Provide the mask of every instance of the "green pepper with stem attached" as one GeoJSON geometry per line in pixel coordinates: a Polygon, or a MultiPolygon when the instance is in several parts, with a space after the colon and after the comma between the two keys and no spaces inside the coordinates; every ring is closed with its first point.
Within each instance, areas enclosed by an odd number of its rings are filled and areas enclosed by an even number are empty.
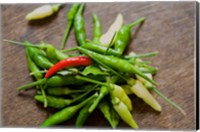
{"type": "Polygon", "coordinates": [[[98,17],[94,12],[92,16],[93,16],[94,29],[93,27],[94,30],[93,31],[94,36],[93,37],[93,42],[98,44],[99,42],[100,44],[100,39],[102,34],[102,30],[99,18],[98,17]]]}
{"type": "Polygon", "coordinates": [[[79,44],[80,46],[86,43],[86,37],[84,25],[84,19],[82,13],[84,8],[84,4],[81,4],[78,10],[78,11],[75,16],[74,21],[74,30],[77,42],[78,42],[78,46],[79,44]]]}
{"type": "Polygon", "coordinates": [[[128,73],[132,73],[140,76],[151,83],[155,85],[158,84],[155,81],[149,78],[144,74],[137,69],[137,68],[127,61],[119,58],[117,57],[105,55],[102,55],[92,51],[79,47],[78,46],[78,50],[84,54],[88,55],[91,58],[95,60],[99,60],[106,65],[112,68],[122,72],[128,73]]]}
{"type": "Polygon", "coordinates": [[[98,105],[101,100],[109,93],[110,89],[110,88],[105,86],[101,86],[101,88],[100,88],[98,97],[96,98],[90,107],[89,106],[88,112],[90,112],[94,111],[94,110],[98,105]]]}
{"type": "Polygon", "coordinates": [[[120,119],[118,114],[116,112],[112,106],[110,106],[107,100],[104,99],[100,102],[99,107],[100,111],[102,112],[104,116],[108,121],[112,127],[112,128],[116,128],[119,123],[119,119],[120,119]]]}
{"type": "Polygon", "coordinates": [[[72,5],[69,10],[67,14],[67,21],[68,19],[67,24],[63,38],[61,42],[61,49],[63,50],[65,46],[66,42],[70,32],[70,30],[73,24],[73,22],[75,15],[77,12],[79,8],[80,4],[75,3],[75,4],[72,5]]]}
{"type": "MultiPolygon", "coordinates": [[[[48,106],[50,106],[54,108],[62,108],[66,106],[70,105],[75,102],[82,100],[90,93],[94,90],[96,89],[97,85],[94,86],[89,90],[73,99],[65,99],[60,97],[47,95],[46,98],[48,102],[48,106]]],[[[36,100],[42,103],[45,103],[45,97],[40,95],[35,95],[34,99],[35,97],[35,101],[36,100]]]]}
{"type": "Polygon", "coordinates": [[[87,90],[78,89],[80,90],[75,89],[71,89],[67,87],[50,87],[46,89],[46,92],[50,95],[54,95],[58,96],[63,95],[68,95],[74,93],[81,93],[86,91],[87,90]]]}
{"type": "Polygon", "coordinates": [[[91,100],[98,95],[96,93],[94,94],[80,103],[76,105],[70,106],[65,108],[60,111],[59,111],[52,115],[41,124],[40,127],[45,127],[52,126],[57,124],[62,123],[62,122],[67,120],[74,116],[78,111],[80,109],[84,106],[91,100]]]}
{"type": "Polygon", "coordinates": [[[91,114],[92,113],[88,111],[89,108],[93,103],[95,99],[94,97],[93,99],[86,104],[80,111],[76,120],[75,126],[78,128],[80,128],[82,125],[83,127],[83,125],[87,119],[91,114]]]}
{"type": "Polygon", "coordinates": [[[125,104],[121,101],[117,97],[111,96],[112,100],[111,102],[112,102],[114,108],[124,122],[131,126],[132,128],[137,129],[138,129],[138,125],[137,124],[133,118],[132,114],[130,112],[125,104]]]}
{"type": "Polygon", "coordinates": [[[125,49],[129,43],[131,39],[131,28],[137,24],[142,22],[146,19],[143,17],[139,19],[138,19],[135,21],[129,24],[125,25],[122,27],[120,29],[117,34],[115,41],[114,48],[115,50],[120,52],[122,55],[125,49]]]}

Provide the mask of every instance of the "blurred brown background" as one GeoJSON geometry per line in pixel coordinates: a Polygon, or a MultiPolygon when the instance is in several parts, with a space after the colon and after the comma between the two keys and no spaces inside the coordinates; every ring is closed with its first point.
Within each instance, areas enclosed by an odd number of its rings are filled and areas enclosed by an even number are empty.
{"type": "MultiPolygon", "coordinates": [[[[125,3],[86,3],[84,14],[86,34],[88,39],[93,38],[93,33],[92,12],[96,13],[99,17],[101,21],[103,32],[106,32],[109,26],[110,26],[119,12],[124,16],[124,22],[128,23],[140,17],[146,17],[146,21],[137,33],[137,26],[133,28],[132,32],[133,36],[133,40],[127,49],[127,53],[133,50],[137,53],[142,53],[154,51],[159,51],[159,55],[155,57],[146,59],[153,62],[152,65],[156,66],[160,69],[154,78],[159,84],[157,88],[183,108],[188,115],[184,116],[173,107],[154,94],[154,96],[160,103],[163,109],[161,113],[157,113],[147,105],[140,99],[133,95],[131,97],[133,104],[133,115],[141,130],[191,130],[195,129],[196,124],[195,103],[195,71],[194,66],[196,63],[196,58],[194,55],[195,50],[196,10],[196,2],[127,2],[125,3]]],[[[51,109],[44,109],[42,105],[36,102],[33,98],[35,91],[34,89],[18,94],[16,87],[32,81],[27,68],[26,61],[25,52],[22,46],[10,45],[3,42],[2,51],[2,87],[3,91],[2,98],[2,123],[3,127],[37,127],[50,115],[57,110],[51,109]]],[[[67,4],[56,14],[44,20],[33,22],[29,22],[25,20],[25,15],[40,5],[38,4],[14,4],[10,5],[1,5],[2,12],[1,16],[2,20],[2,38],[19,41],[28,40],[34,43],[44,40],[55,45],[58,48],[64,33],[64,29],[67,23],[66,14],[72,4],[67,4]]],[[[90,117],[84,127],[101,128],[111,128],[100,112],[97,109],[90,117]]],[[[73,29],[68,40],[66,48],[73,47],[76,45],[73,29]]],[[[65,128],[74,127],[76,117],[62,124],[65,128]]],[[[126,124],[121,121],[118,128],[129,128],[126,124]]]]}

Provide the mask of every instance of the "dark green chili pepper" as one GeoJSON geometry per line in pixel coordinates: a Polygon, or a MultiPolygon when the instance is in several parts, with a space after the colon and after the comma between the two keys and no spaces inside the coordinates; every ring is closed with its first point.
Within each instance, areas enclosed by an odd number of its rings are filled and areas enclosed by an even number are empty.
{"type": "Polygon", "coordinates": [[[77,111],[85,105],[91,100],[98,95],[96,94],[95,94],[91,96],[77,105],[71,106],[65,108],[60,111],[59,111],[52,115],[41,124],[41,127],[46,127],[55,125],[60,123],[69,119],[77,113],[77,111]]]}
{"type": "Polygon", "coordinates": [[[155,85],[157,84],[154,80],[150,79],[137,68],[133,65],[127,61],[113,56],[103,55],[97,53],[80,47],[78,47],[78,50],[87,55],[93,59],[95,60],[99,60],[106,65],[110,67],[119,71],[129,73],[136,74],[140,76],[146,80],[150,82],[155,85]]]}
{"type": "Polygon", "coordinates": [[[56,48],[53,47],[55,46],[49,45],[47,49],[46,48],[46,53],[48,58],[51,62],[55,64],[57,62],[58,62],[56,54],[56,48]]]}
{"type": "Polygon", "coordinates": [[[54,65],[52,62],[51,62],[44,56],[36,54],[34,54],[32,59],[33,59],[34,62],[40,67],[44,69],[48,69],[54,65]]]}
{"type": "MultiPolygon", "coordinates": [[[[53,62],[52,64],[46,57],[45,55],[44,57],[44,53],[38,49],[37,48],[29,47],[28,49],[27,47],[27,52],[28,52],[31,58],[35,63],[36,65],[44,69],[47,69],[53,66],[53,62]]],[[[32,44],[26,41],[25,44],[30,45],[32,44]]]]}
{"type": "Polygon", "coordinates": [[[104,116],[108,121],[112,127],[112,128],[116,128],[119,123],[120,118],[119,117],[119,116],[116,111],[115,111],[113,107],[112,108],[110,104],[109,106],[109,103],[104,99],[100,102],[99,107],[100,111],[102,112],[104,116]]]}
{"type": "Polygon", "coordinates": [[[107,48],[103,46],[95,44],[91,43],[93,42],[89,42],[81,46],[82,47],[93,51],[103,54],[107,53],[106,54],[108,55],[121,56],[120,52],[117,51],[112,49],[113,48],[109,48],[107,51],[107,48]]]}
{"type": "Polygon", "coordinates": [[[51,95],[58,95],[56,96],[63,95],[68,95],[74,93],[79,93],[84,92],[87,90],[82,90],[78,89],[80,90],[75,89],[71,89],[67,87],[51,87],[47,89],[46,92],[51,95]]]}
{"type": "Polygon", "coordinates": [[[82,45],[86,43],[86,37],[84,25],[84,19],[82,13],[84,8],[84,4],[81,4],[78,11],[75,16],[74,21],[74,30],[77,42],[78,42],[78,45],[82,45]]]}
{"type": "Polygon", "coordinates": [[[73,103],[84,99],[89,93],[95,89],[96,89],[97,85],[94,86],[90,89],[84,93],[83,93],[75,98],[73,99],[66,99],[58,97],[52,96],[49,95],[45,97],[40,95],[36,95],[35,98],[36,100],[42,103],[45,103],[45,99],[47,99],[48,103],[48,107],[49,106],[56,108],[62,108],[69,105],[73,103]]]}
{"type": "MultiPolygon", "coordinates": [[[[55,108],[59,108],[59,109],[64,107],[70,104],[72,100],[68,99],[63,99],[65,98],[51,96],[47,95],[46,97],[48,102],[48,106],[55,108]]],[[[35,95],[34,99],[35,97],[35,101],[36,100],[42,103],[44,103],[44,97],[41,95],[35,95]]]]}
{"type": "Polygon", "coordinates": [[[93,20],[94,26],[93,30],[94,28],[93,32],[94,36],[93,37],[93,42],[98,44],[99,42],[100,44],[100,38],[102,34],[102,30],[101,26],[100,21],[97,15],[93,13],[93,20]]]}
{"type": "Polygon", "coordinates": [[[96,98],[93,99],[86,104],[80,111],[76,120],[75,126],[78,128],[80,128],[82,125],[83,127],[83,125],[87,119],[91,114],[92,113],[88,111],[89,107],[91,106],[95,99],[96,98]]]}
{"type": "Polygon", "coordinates": [[[94,111],[94,110],[102,99],[109,93],[110,89],[109,87],[101,86],[98,97],[94,100],[93,104],[89,107],[88,112],[90,112],[94,111]]]}
{"type": "MultiPolygon", "coordinates": [[[[43,75],[40,71],[40,70],[35,63],[31,60],[28,50],[30,47],[25,47],[27,58],[28,65],[30,72],[34,73],[36,73],[32,75],[37,79],[35,80],[41,80],[43,77],[43,75]]],[[[42,94],[42,96],[44,99],[44,107],[47,107],[48,103],[46,96],[46,94],[42,85],[39,86],[42,94]]]]}
{"type": "Polygon", "coordinates": [[[64,49],[66,42],[70,32],[70,30],[72,26],[74,17],[75,17],[75,15],[77,12],[79,8],[80,4],[79,4],[76,3],[72,5],[67,14],[67,26],[65,30],[65,32],[63,38],[61,42],[61,49],[64,49]]]}
{"type": "Polygon", "coordinates": [[[48,44],[43,42],[39,45],[34,45],[31,43],[27,41],[26,41],[23,43],[15,41],[9,40],[3,40],[12,44],[22,45],[25,46],[31,47],[33,48],[29,48],[31,58],[32,58],[34,54],[38,54],[44,56],[49,56],[49,58],[56,60],[61,60],[65,59],[69,57],[68,55],[63,53],[59,50],[55,48],[52,44],[48,44]],[[47,55],[44,51],[38,50],[40,49],[45,50],[45,51],[49,50],[50,52],[46,52],[49,54],[47,55]],[[52,54],[51,50],[52,51],[54,52],[52,54]]]}
{"type": "Polygon", "coordinates": [[[126,47],[129,43],[131,39],[131,28],[137,24],[142,22],[146,19],[143,17],[139,19],[138,19],[132,23],[122,26],[118,32],[115,40],[114,49],[118,51],[119,51],[122,55],[126,47]]]}
{"type": "Polygon", "coordinates": [[[28,48],[30,47],[26,47],[26,51],[27,57],[26,55],[27,59],[29,71],[32,73],[32,72],[36,73],[32,75],[37,79],[35,80],[39,80],[43,78],[43,75],[40,71],[39,73],[40,70],[34,62],[32,61],[28,52],[28,48]]]}
{"type": "Polygon", "coordinates": [[[72,75],[64,76],[59,75],[55,75],[47,79],[44,79],[29,83],[24,85],[17,88],[18,91],[24,90],[38,85],[43,85],[51,87],[57,87],[69,85],[80,85],[84,83],[84,81],[76,79],[76,77],[72,75]]]}

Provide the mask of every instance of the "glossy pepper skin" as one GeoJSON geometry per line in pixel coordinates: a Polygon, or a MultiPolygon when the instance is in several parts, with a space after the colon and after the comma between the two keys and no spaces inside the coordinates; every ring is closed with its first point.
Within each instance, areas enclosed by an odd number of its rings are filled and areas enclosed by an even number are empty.
{"type": "Polygon", "coordinates": [[[94,25],[93,32],[94,36],[93,37],[93,42],[97,44],[100,42],[100,38],[102,34],[102,29],[100,21],[97,15],[93,13],[93,21],[94,25]]]}
{"type": "Polygon", "coordinates": [[[146,19],[145,18],[141,18],[139,19],[138,19],[132,23],[122,26],[118,32],[117,35],[114,46],[114,49],[119,52],[121,53],[119,54],[123,54],[123,53],[125,49],[129,43],[131,39],[131,28],[137,24],[142,22],[146,19]]]}
{"type": "Polygon", "coordinates": [[[102,55],[92,51],[79,47],[78,46],[78,50],[84,54],[88,55],[90,58],[94,59],[99,60],[106,65],[116,70],[123,72],[136,74],[140,76],[149,82],[155,85],[156,85],[156,82],[154,80],[150,79],[144,74],[141,72],[135,67],[130,63],[128,61],[121,59],[117,57],[106,55],[102,55]]]}
{"type": "MultiPolygon", "coordinates": [[[[30,57],[35,63],[35,64],[43,69],[47,69],[53,66],[53,63],[47,59],[46,54],[40,50],[36,48],[30,47],[28,48],[27,49],[28,54],[29,52],[30,57]]],[[[32,44],[28,42],[24,42],[26,43],[31,45],[32,44]]]]}
{"type": "Polygon", "coordinates": [[[88,102],[80,111],[76,120],[75,126],[78,128],[82,127],[85,122],[87,119],[91,114],[92,113],[88,111],[89,108],[92,104],[95,98],[94,99],[88,102]]]}
{"type": "Polygon", "coordinates": [[[45,78],[48,78],[58,71],[61,70],[66,67],[73,66],[86,66],[90,64],[91,63],[91,59],[89,57],[85,56],[76,56],[78,57],[73,57],[65,59],[57,63],[49,69],[45,75],[45,78]]]}
{"type": "Polygon", "coordinates": [[[99,53],[104,54],[106,53],[107,55],[120,56],[121,56],[121,53],[111,48],[110,47],[107,51],[107,48],[103,46],[90,42],[87,42],[87,43],[81,46],[81,47],[94,51],[99,53]]]}
{"type": "Polygon", "coordinates": [[[79,8],[80,4],[75,3],[75,4],[72,5],[69,10],[67,14],[67,18],[68,22],[67,20],[67,26],[65,30],[65,32],[63,38],[61,42],[61,49],[64,49],[65,45],[71,29],[73,24],[73,22],[75,15],[77,12],[79,8]]]}
{"type": "Polygon", "coordinates": [[[78,11],[75,16],[74,21],[74,30],[77,42],[78,42],[78,46],[79,44],[80,46],[86,43],[86,37],[84,25],[84,19],[82,13],[84,8],[84,4],[81,4],[78,11]]]}
{"type": "Polygon", "coordinates": [[[43,75],[40,71],[39,73],[40,69],[38,67],[31,59],[27,49],[31,47],[26,47],[27,61],[29,69],[30,72],[34,73],[36,73],[32,75],[34,76],[36,80],[39,80],[43,78],[43,75]]]}
{"type": "MultiPolygon", "coordinates": [[[[61,109],[62,108],[68,105],[73,101],[69,99],[65,99],[60,97],[51,96],[47,95],[46,97],[48,102],[48,106],[55,108],[61,109]]],[[[35,100],[37,100],[39,102],[44,103],[44,97],[41,95],[36,95],[34,96],[35,100]]]]}
{"type": "Polygon", "coordinates": [[[55,125],[60,123],[69,119],[77,113],[77,111],[85,105],[96,96],[98,95],[95,94],[91,96],[80,103],[76,105],[67,107],[63,109],[60,111],[59,111],[52,115],[43,122],[40,126],[41,127],[46,127],[55,125]]]}

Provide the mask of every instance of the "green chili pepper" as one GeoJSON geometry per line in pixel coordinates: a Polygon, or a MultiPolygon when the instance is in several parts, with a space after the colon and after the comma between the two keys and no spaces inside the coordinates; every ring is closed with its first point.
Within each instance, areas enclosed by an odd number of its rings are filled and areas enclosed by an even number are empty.
{"type": "MultiPolygon", "coordinates": [[[[35,74],[32,75],[37,79],[35,80],[41,80],[43,77],[43,75],[40,71],[40,70],[35,63],[31,60],[28,50],[30,47],[25,47],[26,51],[28,65],[30,72],[34,72],[35,74]]],[[[46,96],[46,94],[42,85],[38,86],[40,87],[41,92],[44,99],[44,107],[47,107],[48,103],[46,96]]]]}
{"type": "Polygon", "coordinates": [[[53,63],[48,60],[45,56],[34,54],[32,59],[33,59],[34,62],[40,67],[44,69],[48,69],[54,65],[53,63]]]}
{"type": "Polygon", "coordinates": [[[78,128],[82,127],[85,122],[90,115],[92,113],[88,111],[88,110],[93,103],[95,99],[96,98],[93,99],[86,104],[80,111],[76,120],[75,126],[78,128]]]}
{"type": "MultiPolygon", "coordinates": [[[[53,66],[53,62],[52,64],[46,57],[45,55],[44,57],[44,53],[36,48],[30,47],[31,48],[27,48],[27,52],[28,52],[31,58],[35,63],[36,65],[44,69],[47,69],[53,66]]],[[[28,46],[32,44],[28,42],[26,42],[24,43],[28,45],[28,46]]]]}
{"type": "Polygon", "coordinates": [[[51,87],[47,89],[46,92],[51,95],[58,95],[56,96],[63,95],[68,95],[74,93],[78,93],[85,92],[85,90],[69,89],[71,88],[63,87],[51,87]]]}
{"type": "Polygon", "coordinates": [[[120,29],[117,34],[117,36],[115,40],[114,49],[118,51],[119,51],[122,55],[126,47],[129,43],[131,39],[131,28],[137,24],[142,22],[146,19],[143,17],[139,19],[138,19],[132,23],[125,25],[122,27],[120,29]]]}
{"type": "Polygon", "coordinates": [[[120,120],[119,116],[113,108],[113,106],[112,108],[104,98],[100,103],[99,106],[100,111],[102,112],[104,116],[108,121],[112,127],[112,128],[116,128],[119,123],[119,118],[120,120]]]}
{"type": "Polygon", "coordinates": [[[62,108],[69,105],[73,103],[84,99],[89,93],[95,89],[96,89],[97,85],[94,86],[90,89],[84,93],[80,95],[73,99],[66,99],[58,97],[50,96],[49,95],[45,97],[40,95],[36,95],[35,98],[36,100],[42,103],[45,103],[45,99],[47,99],[48,103],[48,107],[49,106],[56,108],[62,108]]]}
{"type": "Polygon", "coordinates": [[[60,123],[69,119],[77,113],[77,111],[85,105],[91,100],[98,95],[96,94],[95,94],[91,96],[77,105],[71,106],[65,108],[60,111],[59,111],[52,115],[41,124],[41,127],[46,127],[55,125],[60,123]]]}
{"type": "Polygon", "coordinates": [[[69,85],[79,85],[84,83],[84,81],[76,79],[76,77],[72,75],[64,76],[58,75],[54,75],[56,76],[53,76],[47,79],[44,79],[29,83],[21,86],[16,89],[19,91],[24,90],[35,86],[42,85],[43,85],[51,87],[57,87],[69,85]]]}
{"type": "MultiPolygon", "coordinates": [[[[64,107],[72,103],[70,102],[73,100],[67,99],[66,99],[58,97],[51,96],[47,95],[46,97],[48,102],[48,106],[55,108],[59,108],[59,109],[64,107]]],[[[41,95],[35,95],[34,99],[35,97],[35,101],[36,100],[42,103],[44,103],[44,97],[41,95]]]]}
{"type": "Polygon", "coordinates": [[[56,54],[56,48],[53,47],[55,46],[49,45],[47,49],[46,48],[46,53],[48,58],[51,62],[55,64],[57,62],[58,62],[56,54]]]}
{"type": "Polygon", "coordinates": [[[31,47],[33,48],[29,48],[30,52],[31,52],[30,54],[31,58],[32,58],[34,54],[38,54],[44,56],[50,56],[48,57],[54,60],[60,60],[58,61],[65,59],[69,57],[68,55],[63,53],[59,50],[54,47],[53,45],[45,43],[46,42],[43,42],[39,45],[34,45],[28,41],[26,41],[23,43],[15,41],[9,40],[3,40],[12,44],[22,45],[25,46],[31,47]],[[48,55],[43,51],[39,50],[40,49],[45,50],[45,51],[49,50],[48,55]]]}
{"type": "Polygon", "coordinates": [[[106,54],[108,55],[121,56],[120,52],[117,51],[112,49],[113,48],[108,48],[108,51],[106,47],[99,45],[91,43],[93,42],[89,42],[81,46],[82,47],[93,51],[103,54],[107,53],[106,54]]]}
{"type": "Polygon", "coordinates": [[[96,98],[90,107],[89,106],[88,112],[90,112],[94,111],[94,110],[102,99],[108,94],[110,90],[109,87],[101,86],[98,97],[96,98]]]}
{"type": "Polygon", "coordinates": [[[144,74],[141,72],[135,67],[130,63],[127,61],[113,56],[103,55],[99,54],[83,48],[79,47],[78,46],[78,50],[87,55],[93,59],[96,60],[96,59],[99,60],[106,65],[110,67],[119,71],[127,73],[131,73],[136,74],[142,77],[146,80],[150,82],[155,85],[157,84],[154,80],[150,79],[144,74]]]}
{"type": "Polygon", "coordinates": [[[65,32],[63,38],[61,42],[61,49],[64,49],[66,42],[70,32],[70,30],[72,26],[74,17],[75,17],[75,15],[77,12],[79,8],[80,4],[75,3],[75,4],[72,5],[67,14],[67,21],[68,19],[67,24],[67,28],[66,26],[65,32]]]}
{"type": "Polygon", "coordinates": [[[116,97],[112,97],[112,101],[111,101],[113,105],[114,108],[124,122],[131,126],[132,128],[137,129],[138,127],[138,126],[134,119],[133,118],[132,114],[130,112],[125,104],[116,97]]]}
{"type": "Polygon", "coordinates": [[[101,26],[100,21],[97,15],[93,13],[92,17],[93,16],[94,29],[93,27],[94,31],[93,29],[94,38],[93,36],[93,42],[98,44],[99,42],[100,44],[100,39],[102,35],[102,30],[101,26]]]}
{"type": "MultiPolygon", "coordinates": [[[[118,97],[121,101],[123,101],[130,111],[132,110],[132,103],[130,99],[123,89],[124,88],[122,88],[119,86],[115,84],[111,83],[104,83],[96,80],[81,76],[77,75],[76,78],[84,81],[93,83],[108,87],[110,88],[110,92],[112,96],[118,97]]],[[[104,90],[106,91],[105,88],[104,90]]]]}
{"type": "Polygon", "coordinates": [[[30,72],[34,72],[36,73],[32,75],[37,79],[35,80],[39,80],[43,78],[43,75],[40,71],[39,73],[40,70],[35,63],[31,60],[28,50],[29,47],[26,47],[27,60],[28,64],[28,65],[30,72]]]}
{"type": "Polygon", "coordinates": [[[84,24],[84,19],[82,13],[84,8],[84,4],[81,4],[78,11],[75,16],[74,21],[74,30],[77,42],[78,42],[78,45],[82,45],[86,43],[86,38],[84,24]]]}

